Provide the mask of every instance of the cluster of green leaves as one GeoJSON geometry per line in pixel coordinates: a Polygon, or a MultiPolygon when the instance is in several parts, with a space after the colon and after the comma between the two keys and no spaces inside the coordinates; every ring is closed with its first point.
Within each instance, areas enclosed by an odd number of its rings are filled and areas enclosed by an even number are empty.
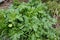
{"type": "MultiPolygon", "coordinates": [[[[45,2],[47,6],[49,11],[50,11],[50,14],[53,17],[57,19],[57,23],[56,24],[57,24],[56,27],[57,27],[57,25],[59,25],[60,24],[60,1],[59,0],[50,0],[48,2],[45,2]]],[[[59,26],[58,26],[59,27],[59,26]]]]}
{"type": "Polygon", "coordinates": [[[16,6],[20,4],[20,1],[18,0],[13,0],[13,5],[17,5],[16,6]]]}
{"type": "Polygon", "coordinates": [[[59,15],[60,13],[60,3],[58,3],[55,1],[48,1],[47,4],[48,7],[51,12],[51,14],[55,14],[59,15]]]}
{"type": "Polygon", "coordinates": [[[55,22],[55,19],[50,16],[48,10],[47,12],[47,8],[45,4],[41,3],[41,1],[39,0],[40,1],[36,1],[32,2],[32,0],[27,3],[24,3],[24,2],[18,5],[17,7],[13,8],[13,6],[10,8],[6,10],[0,10],[0,40],[60,40],[60,39],[59,35],[56,31],[52,26],[55,22]]]}

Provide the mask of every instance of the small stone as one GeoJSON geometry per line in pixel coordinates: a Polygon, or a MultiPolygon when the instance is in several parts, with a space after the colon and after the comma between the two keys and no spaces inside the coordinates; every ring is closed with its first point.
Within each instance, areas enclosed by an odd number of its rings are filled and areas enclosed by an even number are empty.
{"type": "Polygon", "coordinates": [[[0,0],[0,4],[1,3],[5,0],[0,0]]]}

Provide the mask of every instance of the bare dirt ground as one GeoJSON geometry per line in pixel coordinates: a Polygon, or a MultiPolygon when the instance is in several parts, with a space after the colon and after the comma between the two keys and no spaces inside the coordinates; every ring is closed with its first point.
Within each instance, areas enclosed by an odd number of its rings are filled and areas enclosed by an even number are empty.
{"type": "MultiPolygon", "coordinates": [[[[3,8],[4,9],[9,7],[13,2],[13,0],[5,0],[4,2],[0,3],[0,8],[3,8]]],[[[28,0],[19,0],[20,2],[25,1],[23,2],[28,2],[28,0]]]]}
{"type": "Polygon", "coordinates": [[[4,2],[0,3],[0,8],[4,8],[3,9],[7,8],[12,4],[12,0],[7,1],[9,0],[5,0],[4,2]]]}

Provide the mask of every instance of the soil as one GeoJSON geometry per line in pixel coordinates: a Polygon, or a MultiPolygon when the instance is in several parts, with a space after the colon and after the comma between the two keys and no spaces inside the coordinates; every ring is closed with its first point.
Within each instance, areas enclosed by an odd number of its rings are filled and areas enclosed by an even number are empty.
{"type": "MultiPolygon", "coordinates": [[[[13,0],[5,0],[4,2],[0,3],[0,9],[3,8],[4,9],[9,7],[13,2],[13,0]]],[[[28,2],[28,0],[20,0],[18,1],[22,2],[25,1],[23,2],[28,2]]]]}
{"type": "Polygon", "coordinates": [[[5,0],[4,2],[0,3],[0,8],[4,8],[3,9],[7,8],[12,4],[12,0],[5,0]]]}

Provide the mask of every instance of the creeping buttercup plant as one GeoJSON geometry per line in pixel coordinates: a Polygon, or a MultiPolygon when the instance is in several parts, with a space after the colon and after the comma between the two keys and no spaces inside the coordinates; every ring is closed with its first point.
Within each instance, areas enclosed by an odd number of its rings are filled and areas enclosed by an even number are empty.
{"type": "Polygon", "coordinates": [[[24,2],[20,4],[15,8],[12,7],[6,10],[2,9],[4,10],[0,10],[0,40],[60,40],[59,33],[57,33],[57,32],[52,26],[54,23],[55,25],[56,20],[50,16],[48,11],[47,10],[47,6],[40,1],[40,0],[39,1],[35,0],[37,1],[32,2],[34,1],[29,1],[28,3],[24,3],[24,2]],[[36,4],[37,4],[37,5],[36,6],[36,4]]]}

